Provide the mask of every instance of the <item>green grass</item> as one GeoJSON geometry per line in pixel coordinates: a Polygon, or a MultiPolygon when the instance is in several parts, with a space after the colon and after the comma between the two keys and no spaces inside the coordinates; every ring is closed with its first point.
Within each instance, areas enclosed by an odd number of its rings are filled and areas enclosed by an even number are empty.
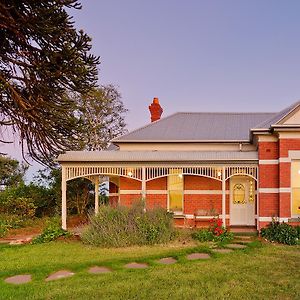
{"type": "Polygon", "coordinates": [[[244,250],[238,250],[228,254],[212,254],[211,260],[199,261],[187,261],[185,255],[192,252],[203,251],[210,253],[209,245],[189,246],[184,246],[180,244],[173,244],[168,246],[136,247],[117,249],[102,249],[83,245],[79,242],[64,242],[60,241],[47,244],[19,246],[0,246],[0,299],[167,299],[300,299],[299,277],[300,273],[300,246],[288,246],[262,245],[257,241],[252,243],[244,250]],[[32,274],[34,279],[31,283],[18,286],[6,284],[3,278],[19,274],[32,274]],[[72,277],[50,282],[43,281],[47,275],[61,269],[67,269],[77,273],[72,277]],[[87,268],[95,265],[102,265],[110,267],[115,271],[109,274],[87,274],[87,268]],[[132,270],[124,269],[122,265],[132,261],[149,262],[150,268],[142,270],[132,270]],[[155,259],[168,256],[172,256],[178,259],[178,263],[168,266],[156,264],[155,259]]]}

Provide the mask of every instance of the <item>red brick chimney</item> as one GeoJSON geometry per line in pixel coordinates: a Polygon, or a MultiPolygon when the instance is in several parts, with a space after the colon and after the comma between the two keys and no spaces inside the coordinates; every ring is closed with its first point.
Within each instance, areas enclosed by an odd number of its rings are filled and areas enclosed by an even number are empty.
{"type": "Polygon", "coordinates": [[[160,107],[159,99],[154,97],[153,102],[149,107],[150,112],[151,116],[151,122],[152,122],[156,121],[160,119],[163,112],[163,110],[161,106],[160,107]]]}

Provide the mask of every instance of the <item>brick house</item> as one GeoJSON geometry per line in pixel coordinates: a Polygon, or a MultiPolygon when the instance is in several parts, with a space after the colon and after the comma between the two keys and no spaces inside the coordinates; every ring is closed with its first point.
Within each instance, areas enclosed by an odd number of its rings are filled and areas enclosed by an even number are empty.
{"type": "Polygon", "coordinates": [[[66,228],[66,181],[83,176],[95,183],[95,209],[97,213],[99,177],[109,176],[110,205],[130,205],[135,201],[143,198],[147,209],[159,206],[174,212],[176,224],[184,226],[205,226],[210,218],[217,216],[221,218],[225,226],[247,226],[259,229],[267,225],[273,218],[292,224],[299,224],[300,220],[300,101],[277,113],[176,113],[164,118],[160,118],[163,111],[156,97],[149,107],[151,115],[151,123],[113,140],[111,150],[96,152],[70,151],[59,156],[58,160],[62,167],[62,216],[63,228],[66,228]]]}

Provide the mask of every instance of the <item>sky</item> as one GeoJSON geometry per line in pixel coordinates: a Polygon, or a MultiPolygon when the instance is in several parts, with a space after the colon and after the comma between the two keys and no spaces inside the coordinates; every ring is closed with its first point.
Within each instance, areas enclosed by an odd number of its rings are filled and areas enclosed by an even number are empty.
{"type": "MultiPolygon", "coordinates": [[[[150,122],[149,105],[154,97],[158,97],[164,110],[163,117],[179,111],[215,111],[276,112],[300,99],[300,1],[256,0],[149,0],[82,0],[83,9],[76,11],[69,11],[74,17],[75,25],[78,29],[82,29],[92,37],[93,53],[100,56],[99,84],[113,84],[119,87],[125,107],[129,109],[126,119],[129,131],[150,122]]],[[[0,152],[7,148],[10,155],[17,158],[21,158],[18,145],[0,146],[0,152]]],[[[31,170],[35,170],[39,167],[35,165],[31,170]]]]}

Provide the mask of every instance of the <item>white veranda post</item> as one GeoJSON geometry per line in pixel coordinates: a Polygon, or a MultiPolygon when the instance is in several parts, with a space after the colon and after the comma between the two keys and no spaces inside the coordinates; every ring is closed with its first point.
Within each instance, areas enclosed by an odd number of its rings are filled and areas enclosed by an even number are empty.
{"type": "Polygon", "coordinates": [[[222,222],[224,227],[226,227],[226,176],[225,167],[223,167],[222,170],[222,222]]]}
{"type": "Polygon", "coordinates": [[[95,188],[95,213],[96,215],[99,211],[99,176],[95,176],[94,180],[95,188]]]}
{"type": "Polygon", "coordinates": [[[62,227],[65,231],[67,228],[67,206],[66,193],[67,189],[66,174],[66,168],[64,167],[62,167],[62,180],[61,184],[62,194],[62,227]]]}

